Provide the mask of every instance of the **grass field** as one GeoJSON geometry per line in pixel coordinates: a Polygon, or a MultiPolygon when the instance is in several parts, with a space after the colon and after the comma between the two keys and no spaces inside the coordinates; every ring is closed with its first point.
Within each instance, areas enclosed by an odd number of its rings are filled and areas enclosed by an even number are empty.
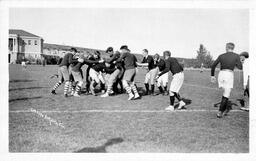
{"type": "MultiPolygon", "coordinates": [[[[239,111],[240,105],[237,99],[241,98],[242,94],[242,82],[237,71],[235,74],[235,82],[231,97],[233,108],[229,115],[220,120],[216,118],[217,108],[212,105],[220,101],[222,91],[217,88],[217,84],[210,83],[210,71],[205,71],[201,73],[198,71],[185,71],[185,81],[180,93],[183,98],[191,100],[191,104],[187,105],[186,110],[171,112],[165,112],[164,109],[169,103],[169,97],[160,95],[156,96],[142,96],[141,100],[127,101],[127,95],[123,94],[105,98],[89,95],[83,95],[79,98],[70,97],[65,99],[63,96],[63,85],[57,91],[57,95],[51,95],[50,90],[56,82],[56,78],[50,79],[50,77],[57,72],[57,66],[28,66],[27,69],[22,69],[20,65],[9,65],[10,80],[9,87],[9,152],[137,152],[196,152],[203,153],[207,152],[242,153],[249,153],[249,112],[239,111]]],[[[145,72],[142,68],[136,78],[137,85],[142,93],[143,79],[145,72]]]]}

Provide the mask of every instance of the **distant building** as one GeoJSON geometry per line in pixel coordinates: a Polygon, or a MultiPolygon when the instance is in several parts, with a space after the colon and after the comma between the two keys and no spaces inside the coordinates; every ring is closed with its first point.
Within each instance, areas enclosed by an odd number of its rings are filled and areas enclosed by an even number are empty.
{"type": "Polygon", "coordinates": [[[20,61],[24,58],[28,59],[35,60],[41,59],[41,55],[43,52],[43,41],[44,41],[42,37],[38,36],[23,30],[10,29],[9,32],[9,63],[15,63],[20,61]]]}

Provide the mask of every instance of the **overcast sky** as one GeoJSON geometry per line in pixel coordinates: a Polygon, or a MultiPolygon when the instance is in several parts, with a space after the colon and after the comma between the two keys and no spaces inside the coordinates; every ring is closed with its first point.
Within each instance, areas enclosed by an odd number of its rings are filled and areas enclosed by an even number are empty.
{"type": "Polygon", "coordinates": [[[9,27],[12,29],[22,29],[42,37],[46,43],[51,43],[71,45],[82,47],[101,49],[105,50],[108,46],[112,46],[117,50],[122,45],[126,44],[130,48],[132,52],[141,53],[142,49],[147,48],[151,54],[159,53],[160,55],[165,50],[170,50],[173,56],[178,57],[192,58],[196,56],[196,52],[201,42],[210,52],[214,58],[225,51],[225,43],[230,42],[234,42],[236,46],[235,52],[248,51],[249,47],[249,14],[248,10],[238,9],[148,9],[130,8],[122,9],[100,8],[98,9],[94,8],[52,9],[48,8],[40,9],[18,8],[14,8],[10,10],[10,16],[9,27]]]}

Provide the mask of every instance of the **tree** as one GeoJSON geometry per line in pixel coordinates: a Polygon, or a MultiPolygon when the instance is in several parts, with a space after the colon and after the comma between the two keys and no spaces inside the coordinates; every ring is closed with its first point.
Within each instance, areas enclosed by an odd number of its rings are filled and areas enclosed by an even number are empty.
{"type": "Polygon", "coordinates": [[[212,56],[211,56],[209,51],[207,51],[207,50],[204,46],[203,44],[200,44],[199,50],[197,52],[197,56],[196,58],[197,62],[196,67],[201,67],[201,64],[203,64],[203,67],[208,68],[210,68],[213,62],[213,60],[212,56]]]}

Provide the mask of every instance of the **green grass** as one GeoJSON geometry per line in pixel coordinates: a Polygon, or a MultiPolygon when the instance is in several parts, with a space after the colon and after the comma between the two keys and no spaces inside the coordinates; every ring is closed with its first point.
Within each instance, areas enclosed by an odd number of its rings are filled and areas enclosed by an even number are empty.
{"type": "MultiPolygon", "coordinates": [[[[208,70],[202,73],[198,71],[185,71],[185,81],[181,91],[181,97],[192,100],[191,104],[187,106],[187,110],[206,110],[202,112],[198,111],[186,112],[162,112],[169,102],[168,96],[143,96],[142,99],[134,101],[127,101],[127,95],[125,94],[104,98],[83,95],[79,98],[64,98],[62,85],[58,90],[56,96],[50,95],[50,91],[57,79],[49,79],[57,70],[57,66],[30,66],[26,69],[22,70],[19,65],[10,65],[9,70],[10,74],[9,95],[9,152],[73,152],[77,151],[86,152],[202,152],[249,153],[249,113],[240,111],[233,111],[226,117],[222,119],[216,119],[216,108],[212,105],[220,101],[222,91],[216,89],[217,85],[210,83],[210,74],[208,70]],[[52,119],[62,123],[65,128],[60,127],[55,124],[50,125],[50,121],[32,112],[27,112],[32,108],[40,112],[52,119]],[[88,110],[134,110],[138,111],[153,110],[161,112],[88,112],[88,110]]],[[[241,81],[239,85],[239,74],[235,73],[235,86],[231,96],[231,102],[238,104],[232,109],[239,109],[239,103],[235,100],[242,96],[242,92],[241,81]]],[[[143,88],[143,78],[146,72],[140,69],[140,74],[135,78],[139,88],[143,88]]]]}

